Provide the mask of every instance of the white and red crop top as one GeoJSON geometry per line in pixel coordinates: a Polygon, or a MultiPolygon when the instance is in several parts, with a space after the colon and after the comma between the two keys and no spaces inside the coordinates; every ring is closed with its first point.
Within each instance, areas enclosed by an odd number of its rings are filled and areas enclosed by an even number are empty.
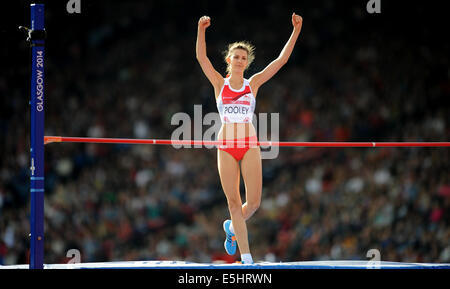
{"type": "Polygon", "coordinates": [[[251,90],[249,82],[247,79],[244,79],[243,87],[239,90],[236,90],[232,88],[229,82],[229,78],[224,78],[224,84],[216,100],[218,111],[220,115],[222,123],[251,123],[253,116],[255,108],[256,100],[251,90]]]}

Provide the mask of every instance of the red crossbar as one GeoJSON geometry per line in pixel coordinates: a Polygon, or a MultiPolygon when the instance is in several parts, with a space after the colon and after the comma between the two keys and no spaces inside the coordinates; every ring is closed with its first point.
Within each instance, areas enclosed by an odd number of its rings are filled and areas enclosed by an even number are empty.
{"type": "Polygon", "coordinates": [[[450,142],[288,142],[266,141],[245,141],[223,140],[214,141],[192,140],[181,140],[159,139],[138,139],[116,138],[102,138],[80,137],[44,136],[44,143],[46,144],[56,142],[89,143],[127,144],[146,144],[169,145],[180,145],[203,146],[217,146],[234,144],[236,146],[254,146],[256,145],[266,147],[270,146],[289,147],[450,147],[450,142]]]}

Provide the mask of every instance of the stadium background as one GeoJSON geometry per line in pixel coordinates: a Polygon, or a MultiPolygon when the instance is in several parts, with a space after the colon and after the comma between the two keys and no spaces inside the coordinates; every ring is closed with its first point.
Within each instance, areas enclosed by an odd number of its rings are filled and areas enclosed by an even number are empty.
{"type": "MultiPolygon", "coordinates": [[[[208,55],[217,69],[225,74],[222,52],[228,43],[239,40],[250,40],[256,47],[256,58],[245,77],[260,70],[278,55],[291,32],[291,15],[294,11],[304,17],[303,29],[289,63],[258,92],[256,112],[280,112],[280,140],[305,141],[449,141],[449,96],[450,92],[449,45],[443,8],[436,4],[382,1],[382,14],[367,14],[365,1],[223,1],[220,5],[213,1],[81,1],[81,14],[67,14],[65,1],[43,1],[46,5],[46,135],[142,138],[169,138],[175,128],[169,122],[175,112],[193,113],[194,104],[201,104],[204,113],[216,111],[213,91],[195,59],[195,42],[198,17],[208,14],[213,20],[207,31],[208,55]]],[[[277,159],[263,161],[263,197],[260,209],[248,223],[250,244],[255,261],[365,260],[368,249],[379,249],[382,260],[406,262],[450,262],[450,203],[449,150],[445,148],[378,148],[374,149],[298,148],[281,148],[277,159]]],[[[185,260],[197,262],[234,262],[238,255],[230,257],[224,253],[222,223],[228,214],[216,166],[216,152],[212,149],[175,149],[169,146],[134,145],[56,144],[45,147],[45,263],[65,263],[68,249],[79,249],[82,262],[149,260],[185,260]]],[[[2,62],[4,68],[0,76],[0,265],[28,263],[29,245],[29,88],[30,66],[29,49],[16,26],[29,26],[29,1],[14,1],[1,15],[2,62]]]]}

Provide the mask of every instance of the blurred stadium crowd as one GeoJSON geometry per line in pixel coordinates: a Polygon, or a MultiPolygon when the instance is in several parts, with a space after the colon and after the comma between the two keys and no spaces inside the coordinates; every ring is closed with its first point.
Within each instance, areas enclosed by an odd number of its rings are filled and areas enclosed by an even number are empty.
{"type": "MultiPolygon", "coordinates": [[[[450,262],[450,154],[448,148],[281,148],[277,159],[263,160],[263,196],[260,209],[248,222],[250,244],[255,261],[365,260],[368,249],[379,249],[382,260],[405,262],[450,262]]],[[[258,92],[256,113],[280,112],[280,141],[449,141],[449,111],[450,79],[448,43],[436,43],[427,30],[415,30],[415,40],[394,27],[376,26],[374,18],[365,13],[365,5],[342,8],[330,1],[322,1],[295,11],[305,19],[300,39],[288,64],[258,92]]],[[[77,144],[49,144],[45,154],[45,263],[67,263],[66,251],[78,248],[82,262],[148,260],[186,260],[196,262],[234,262],[239,256],[227,256],[223,248],[222,221],[229,217],[217,170],[215,149],[176,149],[170,146],[77,144]]],[[[170,119],[177,111],[192,115],[195,104],[201,104],[203,113],[216,112],[213,91],[194,58],[197,19],[210,11],[200,9],[202,1],[171,10],[171,2],[150,5],[134,1],[103,7],[102,13],[87,12],[72,19],[85,23],[68,31],[51,29],[66,19],[49,9],[47,13],[46,135],[142,138],[170,138],[174,127],[170,119]]],[[[0,75],[0,132],[2,136],[0,170],[0,265],[28,263],[29,236],[29,85],[28,46],[17,41],[22,63],[0,75]]],[[[239,3],[228,2],[218,11],[212,11],[212,25],[207,32],[208,55],[218,70],[226,72],[221,53],[231,41],[250,40],[256,47],[256,59],[246,77],[260,70],[277,56],[291,32],[290,16],[292,11],[284,2],[262,1],[255,14],[239,14],[239,3]]]]}

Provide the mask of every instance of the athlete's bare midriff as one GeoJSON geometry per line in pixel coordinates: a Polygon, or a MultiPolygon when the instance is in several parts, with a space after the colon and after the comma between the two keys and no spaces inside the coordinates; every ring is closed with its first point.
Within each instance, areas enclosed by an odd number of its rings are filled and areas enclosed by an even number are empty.
{"type": "Polygon", "coordinates": [[[222,124],[222,126],[218,134],[218,140],[227,140],[256,136],[256,131],[252,123],[224,123],[226,124],[222,124]]]}

